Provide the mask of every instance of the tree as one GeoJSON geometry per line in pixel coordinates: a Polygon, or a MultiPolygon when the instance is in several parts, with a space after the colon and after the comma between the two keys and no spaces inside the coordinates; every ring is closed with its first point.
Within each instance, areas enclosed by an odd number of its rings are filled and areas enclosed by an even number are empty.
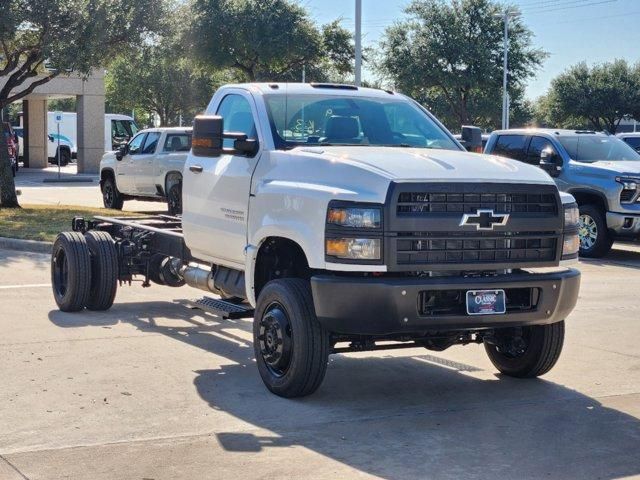
{"type": "MultiPolygon", "coordinates": [[[[152,0],[60,0],[3,0],[0,21],[0,109],[30,94],[36,88],[57,76],[74,72],[81,75],[88,75],[93,68],[103,65],[115,52],[137,44],[155,30],[164,8],[162,3],[152,0]]],[[[0,207],[19,207],[8,158],[3,133],[0,137],[0,207]]]]}
{"type": "Polygon", "coordinates": [[[233,68],[249,81],[300,81],[304,66],[306,73],[307,81],[327,81],[335,74],[343,75],[351,72],[354,53],[351,34],[340,26],[337,20],[319,29],[312,21],[302,7],[287,0],[194,0],[192,28],[190,38],[195,51],[201,61],[217,69],[233,68]]]}
{"type": "Polygon", "coordinates": [[[575,128],[587,124],[599,131],[605,130],[612,134],[615,133],[621,120],[627,116],[640,117],[640,65],[633,67],[623,60],[615,60],[614,62],[595,65],[590,69],[584,61],[572,67],[552,80],[550,89],[540,106],[544,115],[559,126],[575,128]]]}
{"type": "MultiPolygon", "coordinates": [[[[388,28],[381,43],[381,55],[377,63],[378,71],[397,88],[419,100],[449,123],[457,126],[472,123],[487,127],[495,127],[500,119],[503,71],[503,19],[497,15],[504,11],[504,5],[491,0],[415,0],[404,10],[409,18],[388,28]]],[[[509,21],[509,72],[508,81],[511,106],[522,104],[525,81],[532,77],[546,56],[544,51],[531,47],[532,32],[516,17],[509,21]]]]}

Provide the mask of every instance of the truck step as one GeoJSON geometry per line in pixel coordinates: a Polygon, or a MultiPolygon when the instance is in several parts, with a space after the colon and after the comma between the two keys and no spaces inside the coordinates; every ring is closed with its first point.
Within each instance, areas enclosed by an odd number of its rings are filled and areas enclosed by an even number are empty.
{"type": "Polygon", "coordinates": [[[249,307],[227,301],[204,296],[200,299],[189,302],[190,308],[196,308],[207,312],[225,319],[251,318],[254,314],[254,310],[249,307]]]}

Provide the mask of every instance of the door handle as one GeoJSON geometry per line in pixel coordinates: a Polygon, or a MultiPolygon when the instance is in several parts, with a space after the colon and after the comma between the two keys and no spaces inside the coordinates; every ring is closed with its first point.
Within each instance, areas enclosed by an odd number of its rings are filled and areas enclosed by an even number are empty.
{"type": "Polygon", "coordinates": [[[189,167],[189,170],[195,173],[202,173],[203,171],[203,167],[200,165],[193,165],[189,167]]]}

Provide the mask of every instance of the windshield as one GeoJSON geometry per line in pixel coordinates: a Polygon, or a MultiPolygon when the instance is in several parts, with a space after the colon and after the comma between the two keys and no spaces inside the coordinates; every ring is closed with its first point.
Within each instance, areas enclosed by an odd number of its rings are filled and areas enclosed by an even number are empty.
{"type": "Polygon", "coordinates": [[[370,146],[394,146],[459,150],[458,146],[443,129],[418,107],[409,102],[395,98],[355,97],[299,94],[287,95],[264,95],[276,148],[283,149],[304,145],[347,145],[370,146]]]}
{"type": "Polygon", "coordinates": [[[640,155],[632,148],[623,141],[616,137],[591,135],[587,136],[579,136],[559,136],[558,139],[572,159],[581,162],[610,161],[640,161],[640,155]]]}

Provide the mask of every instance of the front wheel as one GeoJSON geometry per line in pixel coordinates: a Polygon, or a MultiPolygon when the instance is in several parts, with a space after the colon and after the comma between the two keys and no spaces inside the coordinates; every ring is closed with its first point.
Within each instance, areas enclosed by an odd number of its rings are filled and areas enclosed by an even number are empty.
{"type": "Polygon", "coordinates": [[[583,205],[579,207],[579,228],[578,232],[580,241],[579,254],[584,257],[598,258],[607,254],[610,250],[614,241],[609,233],[606,222],[606,216],[603,210],[595,205],[583,205]]]}
{"type": "Polygon", "coordinates": [[[522,378],[530,378],[540,376],[551,370],[558,360],[562,350],[564,338],[564,320],[550,325],[530,326],[512,329],[497,330],[496,335],[496,343],[485,343],[485,348],[490,360],[497,369],[505,375],[522,378]]]}
{"type": "Polygon", "coordinates": [[[288,398],[299,397],[311,394],[319,387],[325,375],[330,347],[329,333],[323,328],[316,317],[310,287],[307,281],[290,278],[270,281],[260,292],[255,312],[253,332],[255,356],[260,375],[267,388],[276,395],[288,398]]]}
{"type": "Polygon", "coordinates": [[[170,187],[167,197],[168,203],[168,214],[173,216],[182,214],[182,197],[181,184],[177,183],[170,187]]]}
{"type": "Polygon", "coordinates": [[[110,209],[122,210],[124,201],[122,194],[118,190],[114,180],[110,177],[107,177],[104,181],[102,187],[103,204],[105,208],[110,209]]]}

